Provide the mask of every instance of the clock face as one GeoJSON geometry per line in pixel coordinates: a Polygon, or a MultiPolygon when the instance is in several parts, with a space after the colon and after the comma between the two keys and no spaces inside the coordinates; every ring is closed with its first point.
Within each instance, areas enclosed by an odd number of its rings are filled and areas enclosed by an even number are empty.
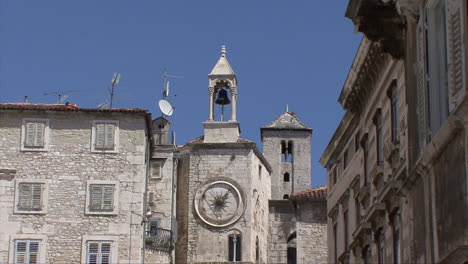
{"type": "Polygon", "coordinates": [[[215,181],[205,185],[197,191],[195,198],[195,208],[198,215],[202,221],[209,225],[217,227],[222,227],[227,226],[237,221],[243,213],[244,209],[244,204],[240,190],[232,183],[225,181],[215,181]]]}

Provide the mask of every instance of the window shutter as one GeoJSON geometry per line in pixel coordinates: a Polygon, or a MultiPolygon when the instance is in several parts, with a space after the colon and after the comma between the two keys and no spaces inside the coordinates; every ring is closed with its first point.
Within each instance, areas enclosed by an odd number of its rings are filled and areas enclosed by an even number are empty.
{"type": "Polygon", "coordinates": [[[38,262],[38,256],[39,246],[39,242],[35,241],[31,241],[30,243],[29,241],[29,260],[28,264],[37,264],[38,262]]]}
{"type": "MultiPolygon", "coordinates": [[[[449,49],[448,56],[448,61],[450,78],[449,79],[449,85],[451,92],[450,94],[452,99],[456,99],[458,93],[464,86],[464,65],[463,61],[465,57],[466,50],[463,50],[462,31],[463,33],[462,22],[462,1],[458,0],[446,0],[446,13],[448,24],[447,22],[448,48],[449,49]]],[[[453,109],[454,105],[452,104],[455,100],[450,103],[450,109],[453,109]]]]}
{"type": "Polygon", "coordinates": [[[88,250],[87,263],[92,264],[97,264],[98,262],[99,244],[95,242],[90,242],[92,243],[88,243],[88,250]]]}
{"type": "Polygon", "coordinates": [[[152,165],[152,178],[160,178],[161,176],[161,163],[159,162],[153,162],[152,165]]]}
{"type": "Polygon", "coordinates": [[[114,149],[114,139],[115,131],[114,133],[115,127],[115,125],[113,124],[106,124],[105,131],[105,143],[104,148],[109,149],[114,149]]]}
{"type": "Polygon", "coordinates": [[[109,264],[110,262],[111,244],[112,243],[102,243],[101,246],[101,264],[109,264]]]}
{"type": "Polygon", "coordinates": [[[417,28],[417,94],[417,113],[418,127],[419,149],[419,154],[425,145],[426,139],[427,124],[426,121],[427,116],[426,109],[427,89],[426,72],[426,46],[425,48],[426,40],[426,32],[425,17],[421,16],[418,23],[417,28]]]}
{"type": "Polygon", "coordinates": [[[20,183],[19,186],[19,194],[18,209],[21,210],[26,210],[30,209],[31,205],[32,193],[32,184],[24,183],[20,183]]]}
{"type": "Polygon", "coordinates": [[[90,185],[90,210],[93,211],[100,211],[101,209],[101,205],[103,189],[101,185],[90,185]]]}
{"type": "Polygon", "coordinates": [[[25,264],[27,260],[26,261],[27,251],[27,241],[17,241],[16,244],[16,250],[15,259],[15,263],[20,264],[25,264]]]}
{"type": "Polygon", "coordinates": [[[42,205],[41,201],[42,193],[42,184],[31,184],[32,190],[32,198],[31,209],[36,210],[41,210],[42,205]]]}
{"type": "Polygon", "coordinates": [[[95,148],[100,149],[104,148],[105,140],[105,124],[96,124],[96,131],[95,144],[95,148]]]}
{"type": "Polygon", "coordinates": [[[35,142],[35,123],[33,122],[27,122],[26,124],[25,141],[25,146],[28,147],[33,147],[35,142]]]}
{"type": "Polygon", "coordinates": [[[112,185],[105,185],[107,186],[103,186],[103,198],[102,209],[106,211],[112,211],[113,209],[113,202],[114,190],[114,186],[112,185]]]}
{"type": "Polygon", "coordinates": [[[45,124],[41,122],[36,122],[35,125],[35,137],[34,146],[37,147],[43,147],[44,145],[44,144],[45,124]]]}

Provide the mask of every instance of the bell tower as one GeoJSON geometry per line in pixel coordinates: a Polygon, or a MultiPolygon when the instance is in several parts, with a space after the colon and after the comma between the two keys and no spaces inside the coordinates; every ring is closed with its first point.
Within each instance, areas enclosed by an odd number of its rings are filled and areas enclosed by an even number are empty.
{"type": "Polygon", "coordinates": [[[204,143],[220,143],[237,142],[240,135],[240,127],[236,117],[237,91],[237,77],[229,63],[226,56],[226,49],[224,45],[221,48],[221,55],[218,61],[208,76],[209,78],[209,111],[208,120],[203,123],[204,127],[204,143]],[[230,119],[225,117],[225,110],[230,110],[230,119]],[[215,117],[215,111],[220,113],[220,118],[215,117]]]}

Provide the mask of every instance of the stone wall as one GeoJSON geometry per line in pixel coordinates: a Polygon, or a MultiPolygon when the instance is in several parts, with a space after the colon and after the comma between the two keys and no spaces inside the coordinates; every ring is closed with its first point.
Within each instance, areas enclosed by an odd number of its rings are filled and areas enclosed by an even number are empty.
{"type": "Polygon", "coordinates": [[[297,235],[297,263],[307,263],[326,264],[328,260],[327,259],[327,223],[326,200],[318,202],[298,202],[297,207],[296,229],[297,235]]]}
{"type": "Polygon", "coordinates": [[[283,264],[287,264],[287,246],[288,238],[296,232],[296,211],[292,202],[288,200],[269,200],[269,225],[268,248],[268,263],[283,264]]]}
{"type": "Polygon", "coordinates": [[[0,168],[8,168],[17,170],[13,179],[0,178],[0,262],[5,263],[12,259],[14,238],[34,238],[41,235],[46,242],[42,245],[45,250],[42,255],[47,263],[80,263],[83,253],[85,237],[99,236],[114,240],[115,249],[119,252],[113,252],[112,259],[121,262],[140,262],[142,251],[142,224],[143,198],[146,174],[145,153],[147,141],[145,135],[146,125],[144,115],[138,114],[106,113],[26,112],[2,111],[0,117],[0,168]],[[117,181],[119,190],[118,213],[114,215],[85,215],[87,180],[100,180],[117,181]],[[15,184],[18,180],[46,180],[48,200],[44,202],[47,210],[46,214],[14,214],[15,184]],[[50,135],[48,151],[20,151],[20,141],[22,118],[49,118],[50,135]],[[93,120],[119,120],[119,132],[120,140],[118,153],[106,154],[90,152],[91,138],[91,126],[93,120]]]}

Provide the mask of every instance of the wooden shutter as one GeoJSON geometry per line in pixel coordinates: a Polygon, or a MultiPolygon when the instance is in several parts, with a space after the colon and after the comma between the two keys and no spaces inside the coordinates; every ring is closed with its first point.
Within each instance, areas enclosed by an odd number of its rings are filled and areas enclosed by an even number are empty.
{"type": "Polygon", "coordinates": [[[19,264],[23,264],[27,263],[27,241],[17,241],[16,243],[15,262],[15,263],[19,264]]]}
{"type": "Polygon", "coordinates": [[[25,128],[26,126],[25,137],[25,141],[24,143],[26,147],[34,147],[35,141],[35,123],[33,122],[27,122],[25,128]]]}
{"type": "Polygon", "coordinates": [[[15,250],[15,258],[14,263],[21,264],[36,264],[38,263],[39,251],[39,241],[20,240],[22,241],[16,241],[15,250]]]}
{"type": "Polygon", "coordinates": [[[38,262],[39,246],[39,242],[37,241],[30,241],[29,244],[29,260],[28,264],[37,264],[38,262]]]}
{"type": "Polygon", "coordinates": [[[105,145],[105,124],[96,124],[96,129],[95,144],[95,148],[98,149],[103,149],[105,145]]]}
{"type": "Polygon", "coordinates": [[[425,17],[421,14],[417,27],[417,90],[417,112],[418,128],[419,150],[419,154],[425,145],[427,133],[427,114],[426,110],[427,92],[427,85],[426,76],[427,72],[426,61],[426,28],[425,17]]]}
{"type": "Polygon", "coordinates": [[[105,137],[104,148],[107,149],[114,149],[114,142],[115,128],[115,124],[106,124],[105,127],[105,137]]]}
{"type": "Polygon", "coordinates": [[[99,243],[95,242],[89,242],[88,245],[87,259],[87,263],[92,264],[96,264],[98,263],[99,247],[99,243]]]}
{"type": "Polygon", "coordinates": [[[29,210],[31,206],[32,194],[32,184],[26,183],[20,183],[18,189],[19,193],[18,206],[18,210],[29,210]]]}
{"type": "Polygon", "coordinates": [[[90,185],[90,211],[101,211],[102,207],[101,207],[103,191],[102,185],[90,185]]]}
{"type": "Polygon", "coordinates": [[[462,37],[463,27],[462,21],[463,15],[463,8],[461,0],[446,0],[447,31],[448,43],[448,56],[449,78],[450,96],[452,99],[450,105],[450,111],[454,108],[458,94],[462,89],[466,80],[463,73],[465,72],[464,65],[465,52],[468,51],[463,49],[463,41],[462,37]]]}
{"type": "Polygon", "coordinates": [[[110,263],[111,247],[111,243],[107,242],[103,242],[101,245],[100,260],[101,260],[100,264],[108,264],[110,263]]]}
{"type": "Polygon", "coordinates": [[[42,184],[31,184],[31,191],[32,195],[31,200],[31,209],[34,210],[41,210],[42,204],[41,200],[42,194],[42,184]]]}
{"type": "Polygon", "coordinates": [[[36,122],[35,125],[35,133],[34,146],[37,147],[42,147],[44,146],[45,128],[45,123],[41,122],[36,122]]]}
{"type": "Polygon", "coordinates": [[[112,211],[113,209],[113,202],[114,190],[114,186],[112,185],[104,185],[103,188],[102,210],[105,211],[112,211]]]}

